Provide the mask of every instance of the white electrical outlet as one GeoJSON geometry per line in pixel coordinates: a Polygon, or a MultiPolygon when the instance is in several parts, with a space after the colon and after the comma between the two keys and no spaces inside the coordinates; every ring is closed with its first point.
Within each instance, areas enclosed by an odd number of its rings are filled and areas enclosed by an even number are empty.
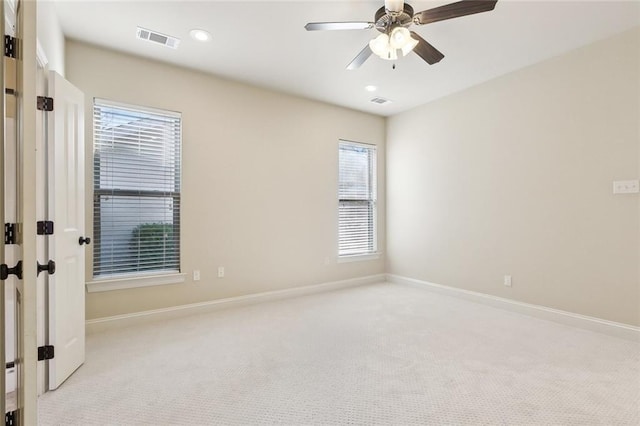
{"type": "Polygon", "coordinates": [[[504,286],[511,287],[512,285],[512,279],[511,275],[505,275],[504,278],[504,286]]]}
{"type": "Polygon", "coordinates": [[[640,192],[640,180],[628,180],[626,181],[614,181],[613,186],[613,194],[634,194],[640,192]]]}
{"type": "Polygon", "coordinates": [[[219,266],[221,267],[218,267],[218,278],[223,278],[225,275],[225,268],[223,266],[219,266]]]}
{"type": "Polygon", "coordinates": [[[195,281],[199,281],[200,279],[200,271],[198,270],[194,270],[193,273],[193,280],[195,281]]]}

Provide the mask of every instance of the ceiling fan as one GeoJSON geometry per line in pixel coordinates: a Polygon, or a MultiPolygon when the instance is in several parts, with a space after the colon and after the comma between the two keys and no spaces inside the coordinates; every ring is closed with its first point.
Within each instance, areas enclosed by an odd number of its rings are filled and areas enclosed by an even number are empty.
{"type": "Polygon", "coordinates": [[[413,8],[402,0],[385,0],[385,5],[376,12],[373,22],[314,22],[306,24],[305,29],[308,31],[327,30],[375,29],[382,33],[368,43],[346,68],[350,70],[357,69],[374,53],[379,57],[386,60],[397,60],[399,49],[404,56],[413,51],[431,66],[443,59],[444,55],[415,32],[408,29],[412,24],[421,25],[459,17],[493,10],[498,0],[464,0],[419,12],[414,14],[413,8]]]}

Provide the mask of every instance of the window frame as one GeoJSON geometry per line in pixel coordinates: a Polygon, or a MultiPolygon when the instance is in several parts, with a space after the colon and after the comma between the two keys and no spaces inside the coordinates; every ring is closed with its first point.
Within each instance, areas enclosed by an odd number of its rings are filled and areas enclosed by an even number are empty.
{"type": "Polygon", "coordinates": [[[346,263],[358,261],[374,260],[380,258],[380,253],[378,247],[378,152],[378,145],[359,142],[343,139],[338,140],[338,174],[337,195],[338,207],[337,211],[338,215],[337,220],[338,241],[337,248],[338,253],[337,260],[338,263],[346,263]],[[370,191],[370,198],[366,200],[371,206],[372,212],[371,226],[372,242],[372,250],[360,253],[344,254],[340,254],[340,207],[341,203],[356,202],[362,202],[363,200],[342,199],[340,192],[340,152],[342,144],[365,148],[371,150],[373,154],[373,158],[371,162],[374,171],[369,170],[371,184],[373,187],[370,191]]]}
{"type": "Polygon", "coordinates": [[[178,228],[176,249],[177,253],[177,270],[169,269],[160,269],[99,275],[95,275],[95,248],[91,254],[91,281],[86,283],[88,292],[95,292],[180,283],[185,281],[186,274],[182,272],[182,182],[183,120],[180,112],[142,106],[104,99],[95,97],[92,103],[92,133],[93,137],[92,178],[91,188],[93,192],[92,205],[93,212],[92,217],[93,222],[94,241],[100,241],[101,228],[96,219],[100,217],[100,212],[95,212],[95,206],[100,203],[99,198],[107,195],[111,196],[138,197],[153,199],[171,199],[174,206],[177,201],[177,207],[172,207],[173,219],[173,225],[177,222],[178,228]],[[97,107],[108,107],[135,112],[153,114],[179,120],[179,129],[177,147],[176,171],[175,178],[176,184],[173,191],[162,191],[139,189],[105,189],[97,188],[95,178],[96,168],[101,166],[95,162],[96,143],[94,115],[97,107]]]}

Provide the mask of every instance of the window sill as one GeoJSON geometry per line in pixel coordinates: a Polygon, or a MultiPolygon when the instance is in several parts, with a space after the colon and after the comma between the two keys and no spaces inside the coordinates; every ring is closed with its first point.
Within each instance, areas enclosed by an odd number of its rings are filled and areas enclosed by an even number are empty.
{"type": "Polygon", "coordinates": [[[167,273],[169,274],[136,276],[117,278],[112,278],[100,279],[86,283],[87,292],[92,293],[127,289],[154,286],[165,285],[181,283],[185,281],[186,277],[186,273],[167,273]]]}
{"type": "Polygon", "coordinates": [[[379,259],[381,255],[378,251],[377,253],[372,253],[359,255],[339,256],[336,263],[347,263],[361,261],[366,261],[379,259]]]}

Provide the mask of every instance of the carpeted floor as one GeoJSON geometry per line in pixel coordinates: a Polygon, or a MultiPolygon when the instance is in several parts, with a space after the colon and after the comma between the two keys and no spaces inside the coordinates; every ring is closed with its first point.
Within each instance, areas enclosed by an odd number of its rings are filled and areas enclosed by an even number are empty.
{"type": "Polygon", "coordinates": [[[540,320],[414,288],[384,283],[234,309],[87,336],[87,361],[62,387],[39,398],[39,418],[42,425],[166,425],[344,424],[409,425],[486,425],[640,425],[640,344],[540,320]]]}

